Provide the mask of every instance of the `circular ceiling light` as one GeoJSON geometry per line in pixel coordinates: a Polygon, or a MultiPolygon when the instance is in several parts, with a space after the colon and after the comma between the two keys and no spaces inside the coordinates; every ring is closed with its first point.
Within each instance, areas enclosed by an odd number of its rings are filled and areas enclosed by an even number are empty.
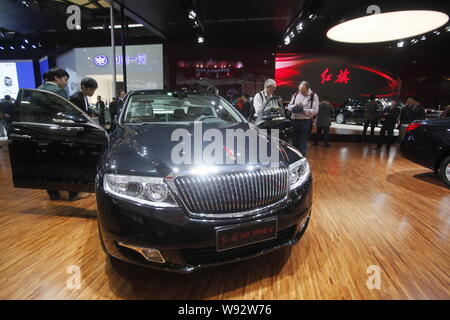
{"type": "Polygon", "coordinates": [[[372,43],[390,41],[407,38],[429,32],[440,27],[449,21],[449,16],[444,13],[436,11],[420,10],[410,10],[406,11],[400,11],[376,14],[350,20],[342,23],[331,28],[327,33],[327,37],[335,41],[351,43],[372,43]]]}

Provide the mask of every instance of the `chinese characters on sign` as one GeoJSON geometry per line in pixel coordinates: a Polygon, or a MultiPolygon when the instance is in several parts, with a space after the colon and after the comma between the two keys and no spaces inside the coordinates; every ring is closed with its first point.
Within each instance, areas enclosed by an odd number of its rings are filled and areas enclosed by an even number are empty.
{"type": "MultiPolygon", "coordinates": [[[[126,63],[127,65],[131,63],[132,62],[140,65],[144,65],[147,64],[147,58],[146,54],[139,54],[134,57],[129,57],[127,54],[125,57],[126,63]]],[[[117,55],[116,58],[116,64],[122,64],[123,62],[123,58],[121,55],[117,55]]]]}
{"type": "MultiPolygon", "coordinates": [[[[347,67],[343,70],[340,70],[338,74],[334,83],[339,84],[348,84],[350,80],[349,76],[350,72],[347,67]]],[[[329,73],[331,71],[327,67],[321,75],[321,80],[322,78],[321,84],[328,82],[333,80],[333,74],[329,73]]]]}

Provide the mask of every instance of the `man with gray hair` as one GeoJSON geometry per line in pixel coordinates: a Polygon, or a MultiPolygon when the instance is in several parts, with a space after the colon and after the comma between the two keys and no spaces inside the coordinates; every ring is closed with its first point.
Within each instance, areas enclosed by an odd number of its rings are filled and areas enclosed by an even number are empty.
{"type": "Polygon", "coordinates": [[[299,91],[294,94],[287,108],[292,114],[291,118],[294,129],[293,138],[293,145],[306,157],[308,142],[311,133],[313,121],[313,117],[317,115],[319,108],[319,96],[311,90],[309,82],[304,81],[299,84],[299,91]]]}
{"type": "Polygon", "coordinates": [[[272,98],[277,86],[275,80],[271,79],[267,79],[265,82],[264,86],[264,90],[256,94],[254,98],[253,104],[255,112],[254,118],[255,117],[256,118],[262,113],[264,105],[270,98],[272,98]]]}

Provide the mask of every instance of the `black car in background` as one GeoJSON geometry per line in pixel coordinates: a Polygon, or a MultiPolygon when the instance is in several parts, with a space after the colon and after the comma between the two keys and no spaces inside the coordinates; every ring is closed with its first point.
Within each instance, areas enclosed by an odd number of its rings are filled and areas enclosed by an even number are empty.
{"type": "Polygon", "coordinates": [[[412,161],[429,168],[439,175],[443,182],[450,187],[450,119],[444,119],[440,120],[429,120],[415,121],[408,126],[405,137],[401,145],[401,150],[405,157],[412,161]]]}
{"type": "MultiPolygon", "coordinates": [[[[369,99],[350,99],[340,107],[335,108],[335,121],[339,124],[352,123],[359,124],[363,124],[363,119],[365,111],[365,106],[369,101],[369,99]]],[[[378,112],[380,116],[383,109],[388,106],[388,101],[384,100],[376,99],[376,102],[378,106],[378,112]]]]}
{"type": "MultiPolygon", "coordinates": [[[[279,140],[263,135],[226,101],[219,96],[195,93],[180,93],[164,91],[138,91],[128,94],[121,112],[109,134],[86,114],[70,102],[50,92],[22,88],[19,93],[13,121],[8,130],[10,142],[9,148],[14,186],[22,188],[96,192],[100,238],[105,252],[112,257],[132,263],[178,272],[190,272],[201,267],[232,262],[264,254],[279,248],[296,244],[307,228],[312,205],[312,181],[308,161],[293,147],[279,140]],[[181,143],[173,136],[183,132],[195,139],[198,122],[206,129],[226,135],[227,129],[255,132],[262,147],[269,149],[276,143],[275,151],[279,160],[269,166],[263,161],[251,162],[253,152],[249,142],[239,155],[225,141],[219,154],[229,160],[244,155],[243,164],[212,165],[207,163],[177,164],[174,158],[181,157],[189,151],[188,142],[182,141],[183,149],[175,149],[181,143]]],[[[192,142],[195,151],[204,152],[209,143],[207,138],[192,142]]]]}

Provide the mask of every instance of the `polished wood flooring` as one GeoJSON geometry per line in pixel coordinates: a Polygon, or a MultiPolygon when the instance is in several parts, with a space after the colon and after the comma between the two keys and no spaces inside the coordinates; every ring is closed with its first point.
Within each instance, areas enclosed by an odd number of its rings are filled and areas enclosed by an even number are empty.
{"type": "Polygon", "coordinates": [[[111,263],[100,247],[97,228],[95,196],[87,194],[77,202],[49,201],[44,191],[12,188],[9,160],[5,147],[0,150],[0,299],[450,299],[449,277],[450,263],[450,191],[429,171],[402,158],[395,146],[390,152],[373,150],[373,145],[334,143],[331,148],[311,147],[309,156],[314,178],[314,205],[311,223],[302,240],[292,250],[286,249],[245,262],[202,270],[190,275],[167,273],[121,263],[111,263]],[[380,269],[380,289],[368,289],[366,282],[371,274],[366,273],[370,265],[380,269]],[[80,289],[69,289],[73,274],[68,268],[74,265],[80,268],[81,280],[80,289]]]}

